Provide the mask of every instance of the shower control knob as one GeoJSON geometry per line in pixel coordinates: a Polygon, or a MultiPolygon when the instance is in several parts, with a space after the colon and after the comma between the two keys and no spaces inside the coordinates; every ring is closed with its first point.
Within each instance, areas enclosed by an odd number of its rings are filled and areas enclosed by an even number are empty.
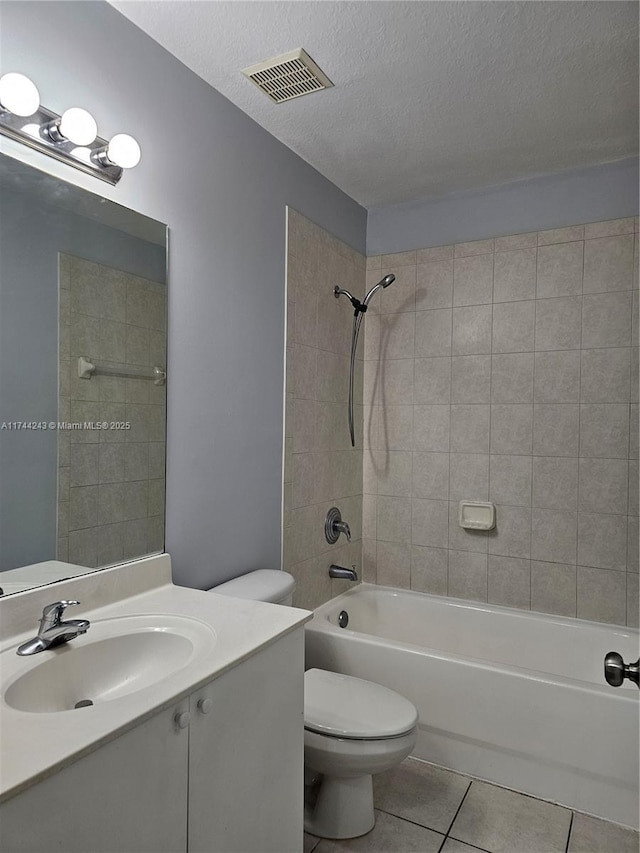
{"type": "Polygon", "coordinates": [[[626,678],[632,681],[640,688],[640,659],[634,663],[626,665],[621,655],[616,652],[610,652],[605,656],[604,663],[604,673],[607,683],[615,687],[620,687],[626,678]]]}
{"type": "Polygon", "coordinates": [[[209,714],[213,706],[213,701],[209,698],[202,698],[198,700],[197,705],[198,710],[204,715],[209,714]]]}
{"type": "Polygon", "coordinates": [[[178,729],[184,729],[188,727],[190,722],[190,713],[186,711],[175,714],[174,721],[178,729]]]}

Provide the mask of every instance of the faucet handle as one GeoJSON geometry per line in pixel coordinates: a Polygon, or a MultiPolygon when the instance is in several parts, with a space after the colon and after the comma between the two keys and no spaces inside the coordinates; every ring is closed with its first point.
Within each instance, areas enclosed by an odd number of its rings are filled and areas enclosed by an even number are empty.
{"type": "Polygon", "coordinates": [[[76,600],[61,600],[48,605],[44,607],[40,624],[40,632],[45,630],[60,623],[63,614],[67,607],[81,604],[76,600]]]}
{"type": "Polygon", "coordinates": [[[351,532],[348,523],[342,520],[340,510],[336,507],[332,507],[327,513],[325,521],[325,535],[326,541],[330,544],[336,544],[341,533],[344,533],[348,541],[351,542],[351,532]]]}

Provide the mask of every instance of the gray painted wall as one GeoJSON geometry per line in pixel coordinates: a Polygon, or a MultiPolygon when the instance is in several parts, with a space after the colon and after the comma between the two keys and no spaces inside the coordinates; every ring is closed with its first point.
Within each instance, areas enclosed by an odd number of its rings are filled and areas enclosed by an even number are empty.
{"type": "Polygon", "coordinates": [[[361,252],[365,249],[367,212],[106,4],[102,2],[2,2],[0,9],[2,70],[22,70],[39,85],[43,104],[58,112],[75,103],[93,111],[103,137],[122,131],[132,133],[142,145],[142,162],[113,189],[68,170],[70,180],[170,225],[169,298],[167,513],[166,546],[172,557],[176,582],[202,588],[255,567],[280,565],[285,273],[285,204],[293,207],[361,252]]]}
{"type": "MultiPolygon", "coordinates": [[[[0,421],[57,421],[58,402],[58,251],[74,254],[158,281],[165,281],[165,252],[163,248],[61,209],[43,206],[31,193],[13,192],[1,186],[0,223],[0,421]]],[[[50,431],[6,431],[0,431],[0,571],[55,558],[56,542],[57,434],[50,431]]]]}
{"type": "Polygon", "coordinates": [[[367,232],[367,255],[396,252],[519,233],[563,227],[578,222],[589,222],[634,216],[638,205],[638,160],[634,158],[584,169],[568,171],[469,192],[460,192],[433,199],[369,210],[367,232]]]}

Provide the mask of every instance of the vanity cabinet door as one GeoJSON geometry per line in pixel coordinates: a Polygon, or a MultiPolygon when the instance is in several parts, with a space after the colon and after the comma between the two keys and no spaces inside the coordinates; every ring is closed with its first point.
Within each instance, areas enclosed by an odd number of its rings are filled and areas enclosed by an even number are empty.
{"type": "Polygon", "coordinates": [[[299,628],[236,666],[191,696],[188,853],[299,853],[302,849],[303,827],[303,688],[304,650],[303,629],[299,628]]]}
{"type": "MultiPolygon", "coordinates": [[[[11,799],[0,806],[0,852],[5,853],[185,853],[187,828],[188,728],[178,728],[176,714],[188,712],[188,699],[160,713],[11,799]]],[[[78,709],[77,714],[90,712],[78,709]]]]}

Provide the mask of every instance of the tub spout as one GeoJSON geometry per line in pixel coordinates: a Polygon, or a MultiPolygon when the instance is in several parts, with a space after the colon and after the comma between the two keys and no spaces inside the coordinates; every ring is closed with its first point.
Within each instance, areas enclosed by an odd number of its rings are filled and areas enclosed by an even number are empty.
{"type": "Polygon", "coordinates": [[[329,567],[329,574],[331,578],[348,580],[353,581],[358,581],[358,576],[355,569],[355,565],[350,568],[346,568],[333,564],[329,567]]]}

